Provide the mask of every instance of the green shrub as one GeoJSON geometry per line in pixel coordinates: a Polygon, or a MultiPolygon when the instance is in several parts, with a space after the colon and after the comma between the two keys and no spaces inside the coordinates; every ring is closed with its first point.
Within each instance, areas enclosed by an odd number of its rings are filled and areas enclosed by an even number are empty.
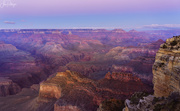
{"type": "Polygon", "coordinates": [[[172,41],[170,44],[170,45],[175,46],[177,43],[177,41],[172,41]]]}
{"type": "Polygon", "coordinates": [[[168,97],[166,102],[165,109],[172,110],[172,111],[176,109],[177,104],[180,104],[180,94],[177,92],[172,93],[169,97],[168,97]]]}
{"type": "Polygon", "coordinates": [[[162,48],[164,49],[168,47],[164,44],[162,48]]]}
{"type": "Polygon", "coordinates": [[[152,104],[153,104],[157,103],[160,99],[156,97],[155,96],[152,102],[152,104]]]}
{"type": "Polygon", "coordinates": [[[133,104],[138,104],[140,99],[144,99],[142,98],[149,95],[150,94],[143,92],[136,92],[131,96],[130,100],[132,105],[133,104]]]}
{"type": "Polygon", "coordinates": [[[153,111],[159,111],[164,108],[162,107],[165,106],[161,104],[157,104],[156,106],[155,104],[155,107],[153,111]]]}
{"type": "Polygon", "coordinates": [[[156,102],[163,100],[161,101],[165,101],[161,104],[157,104],[154,106],[154,110],[152,111],[162,111],[160,110],[167,111],[177,111],[178,110],[179,111],[179,106],[178,106],[180,103],[180,95],[177,91],[177,93],[176,92],[172,93],[168,98],[162,98],[164,97],[160,98],[156,98],[156,96],[153,100],[154,103],[155,101],[154,105],[156,102]]]}

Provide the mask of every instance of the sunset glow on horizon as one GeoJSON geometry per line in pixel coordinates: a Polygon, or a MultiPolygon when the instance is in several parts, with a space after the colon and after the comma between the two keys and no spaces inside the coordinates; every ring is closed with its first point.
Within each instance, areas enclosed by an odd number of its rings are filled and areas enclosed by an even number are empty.
{"type": "Polygon", "coordinates": [[[77,27],[81,28],[90,27],[104,27],[110,28],[112,27],[129,29],[133,28],[137,29],[141,27],[149,25],[150,26],[154,24],[163,25],[167,24],[177,26],[179,27],[180,21],[179,22],[180,16],[180,6],[179,8],[180,0],[170,0],[172,1],[166,0],[37,0],[39,1],[33,0],[25,0],[27,1],[19,0],[0,0],[0,29],[7,28],[72,28],[77,27]]]}

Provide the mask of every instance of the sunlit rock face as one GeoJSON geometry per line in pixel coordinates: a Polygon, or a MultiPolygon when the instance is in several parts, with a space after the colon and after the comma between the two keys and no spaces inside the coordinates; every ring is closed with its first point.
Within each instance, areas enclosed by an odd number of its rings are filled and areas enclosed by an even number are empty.
{"type": "Polygon", "coordinates": [[[39,98],[46,98],[53,99],[51,98],[57,99],[56,103],[54,105],[54,110],[56,111],[60,110],[69,111],[92,111],[97,110],[97,109],[99,105],[103,100],[113,98],[124,99],[130,97],[134,92],[139,91],[145,91],[149,92],[152,91],[152,88],[144,84],[139,78],[127,73],[107,73],[104,79],[96,80],[96,81],[86,78],[78,73],[72,71],[66,70],[66,72],[61,72],[57,73],[54,77],[51,77],[45,81],[40,84],[39,98]]]}
{"type": "Polygon", "coordinates": [[[180,36],[173,36],[175,37],[166,40],[166,43],[162,44],[159,50],[156,54],[156,57],[155,62],[153,66],[153,74],[154,92],[155,96],[159,97],[164,96],[166,97],[170,95],[170,93],[175,92],[180,92],[180,36]]]}

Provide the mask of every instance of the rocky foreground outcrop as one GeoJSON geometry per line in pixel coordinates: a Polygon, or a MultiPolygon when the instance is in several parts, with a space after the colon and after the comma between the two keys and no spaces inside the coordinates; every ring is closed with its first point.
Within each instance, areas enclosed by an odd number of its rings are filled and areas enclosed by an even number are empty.
{"type": "Polygon", "coordinates": [[[92,111],[97,110],[98,107],[103,100],[112,98],[123,99],[130,97],[130,95],[137,91],[151,91],[151,87],[148,86],[142,83],[140,79],[138,77],[134,77],[132,74],[122,73],[107,73],[104,79],[98,80],[96,81],[86,78],[79,74],[79,73],[67,70],[66,72],[60,72],[56,74],[56,76],[50,78],[40,84],[40,87],[39,98],[46,98],[53,99],[51,98],[57,99],[57,100],[54,105],[54,111],[62,111],[60,110],[69,111],[92,111]]]}
{"type": "Polygon", "coordinates": [[[126,99],[125,102],[125,109],[124,107],[123,111],[179,111],[180,107],[180,93],[174,92],[170,94],[172,95],[169,95],[169,96],[165,98],[166,97],[156,97],[152,95],[147,95],[144,93],[139,92],[134,94],[133,94],[131,98],[130,99],[126,99]]]}
{"type": "Polygon", "coordinates": [[[154,90],[154,94],[156,97],[160,97],[164,96],[165,97],[169,96],[172,92],[180,92],[180,36],[173,36],[175,37],[166,40],[166,43],[162,44],[159,50],[156,54],[156,57],[155,62],[153,66],[153,76],[154,90]]]}
{"type": "Polygon", "coordinates": [[[180,36],[175,36],[172,38],[167,39],[165,43],[161,44],[160,48],[156,54],[155,63],[154,61],[153,70],[153,77],[154,91],[154,95],[145,95],[142,93],[137,93],[133,94],[131,98],[125,100],[125,107],[123,111],[171,111],[179,111],[180,107],[180,36]]]}

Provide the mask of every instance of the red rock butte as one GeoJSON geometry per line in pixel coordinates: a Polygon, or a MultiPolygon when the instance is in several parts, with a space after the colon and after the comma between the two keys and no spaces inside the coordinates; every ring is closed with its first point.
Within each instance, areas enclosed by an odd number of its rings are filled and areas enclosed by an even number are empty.
{"type": "Polygon", "coordinates": [[[58,99],[56,103],[55,104],[55,109],[62,109],[64,108],[68,110],[72,106],[77,108],[75,109],[88,110],[96,110],[98,106],[102,101],[106,99],[110,99],[111,97],[116,98],[123,99],[127,98],[132,94],[135,92],[140,91],[150,91],[150,87],[142,83],[140,79],[136,77],[131,74],[121,73],[107,73],[104,79],[99,80],[95,81],[84,77],[78,73],[72,71],[66,70],[66,72],[58,72],[55,76],[48,79],[40,84],[40,88],[39,95],[40,98],[54,98],[58,99]]]}

